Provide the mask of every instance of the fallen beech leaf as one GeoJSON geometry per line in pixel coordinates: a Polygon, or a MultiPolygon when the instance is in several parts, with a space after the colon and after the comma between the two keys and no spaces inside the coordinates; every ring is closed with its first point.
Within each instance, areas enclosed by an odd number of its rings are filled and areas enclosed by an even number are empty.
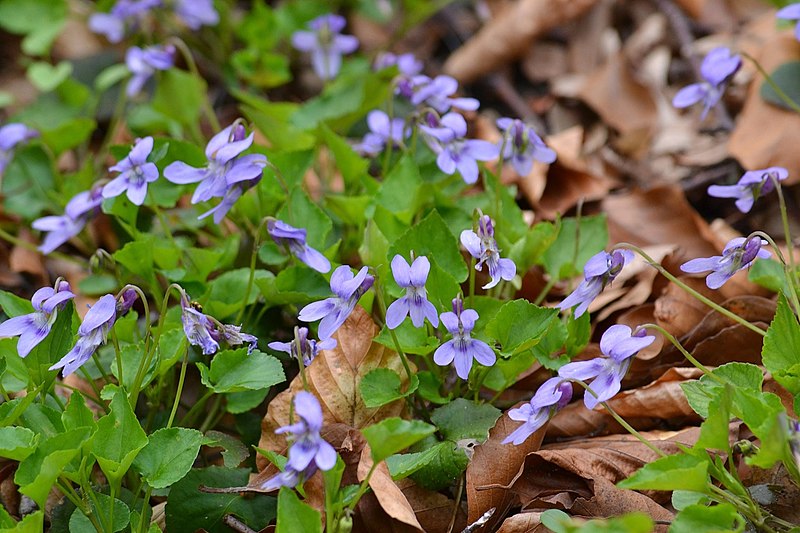
{"type": "MultiPolygon", "coordinates": [[[[694,328],[709,312],[709,308],[677,285],[669,283],[655,302],[654,317],[659,325],[676,337],[680,338],[694,328]]],[[[707,288],[703,279],[682,276],[678,279],[701,294],[720,304],[719,294],[707,288]]]]}
{"type": "MultiPolygon", "coordinates": [[[[325,424],[342,423],[349,427],[359,429],[386,418],[400,415],[406,405],[402,399],[374,409],[366,408],[359,392],[358,386],[362,377],[375,368],[389,368],[401,375],[401,386],[406,387],[408,380],[399,358],[395,352],[373,341],[378,332],[378,328],[363,308],[356,306],[355,310],[333,336],[338,341],[335,349],[322,351],[305,371],[309,389],[320,401],[325,424]]],[[[290,423],[291,401],[295,394],[303,388],[299,374],[287,389],[270,402],[267,413],[262,421],[262,432],[259,447],[284,454],[287,446],[285,437],[274,433],[275,429],[290,423]]],[[[263,470],[267,463],[266,458],[258,457],[258,467],[263,470]]]]}
{"type": "Polygon", "coordinates": [[[489,72],[496,69],[527,52],[529,46],[536,38],[549,30],[581,15],[596,3],[596,0],[520,0],[510,6],[490,21],[473,37],[449,57],[444,66],[444,72],[454,77],[463,83],[468,83],[489,72]]]}
{"type": "Polygon", "coordinates": [[[541,524],[541,513],[533,512],[526,512],[513,515],[505,520],[496,533],[545,533],[549,531],[545,526],[541,524]]]}
{"type": "MultiPolygon", "coordinates": [[[[414,510],[401,490],[392,479],[386,463],[382,461],[375,468],[369,480],[369,485],[384,511],[392,518],[419,530],[423,529],[416,517],[414,510]]],[[[358,467],[358,478],[360,482],[364,480],[373,466],[370,449],[366,444],[362,450],[361,457],[358,467]]]]}
{"type": "Polygon", "coordinates": [[[506,487],[517,477],[528,454],[539,449],[546,429],[542,427],[518,447],[512,444],[502,444],[502,440],[519,427],[520,422],[511,420],[505,412],[491,430],[487,441],[475,447],[473,456],[466,471],[466,491],[468,506],[468,523],[473,523],[491,508],[497,508],[494,514],[480,531],[491,531],[502,519],[510,507],[519,500],[506,487]]]}

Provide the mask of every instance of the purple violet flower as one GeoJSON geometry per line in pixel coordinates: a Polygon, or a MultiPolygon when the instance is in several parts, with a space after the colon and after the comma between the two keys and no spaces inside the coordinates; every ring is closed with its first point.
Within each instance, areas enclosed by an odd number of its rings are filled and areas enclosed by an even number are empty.
{"type": "Polygon", "coordinates": [[[411,53],[406,53],[398,55],[391,52],[384,52],[379,55],[375,61],[374,66],[375,70],[379,70],[395,66],[397,66],[399,72],[402,77],[409,78],[421,73],[424,67],[423,62],[419,60],[411,53]]]}
{"type": "Polygon", "coordinates": [[[38,248],[44,254],[50,253],[79,233],[98,209],[103,200],[101,187],[96,187],[91,190],[79,193],[68,202],[65,208],[65,214],[61,216],[46,216],[33,221],[32,225],[34,229],[48,233],[43,242],[38,248]]]}
{"type": "Polygon", "coordinates": [[[204,26],[215,26],[219,21],[219,15],[213,5],[213,0],[176,0],[174,4],[175,15],[188,27],[193,30],[197,30],[204,26]]]}
{"type": "Polygon", "coordinates": [[[167,70],[173,67],[176,49],[173,45],[167,45],[165,46],[151,46],[143,49],[136,46],[130,47],[126,52],[125,60],[127,68],[131,72],[132,76],[126,88],[126,93],[129,98],[139,94],[144,85],[153,75],[158,70],[167,70]]]}
{"type": "Polygon", "coordinates": [[[391,265],[392,273],[397,284],[402,288],[406,288],[406,295],[395,301],[389,306],[386,312],[386,326],[390,329],[396,329],[409,314],[413,324],[417,329],[423,326],[426,317],[434,327],[438,327],[439,321],[436,310],[432,303],[428,301],[425,286],[430,269],[430,263],[426,256],[417,257],[410,266],[400,254],[394,256],[391,265]]]}
{"type": "Polygon", "coordinates": [[[568,404],[572,397],[572,384],[566,381],[562,377],[556,376],[545,381],[538,389],[529,402],[507,412],[510,419],[525,422],[503,440],[502,444],[512,443],[516,445],[520,445],[545,424],[554,413],[568,404]]]}
{"type": "Polygon", "coordinates": [[[333,14],[327,14],[316,18],[307,24],[311,31],[296,31],[292,36],[292,45],[298,50],[311,53],[312,66],[317,75],[324,80],[329,80],[336,77],[341,65],[342,55],[354,52],[358,47],[358,40],[354,36],[340,34],[346,23],[343,17],[333,14]]]}
{"type": "Polygon", "coordinates": [[[579,380],[584,381],[595,377],[591,384],[591,389],[594,393],[587,391],[584,397],[584,403],[588,409],[593,409],[598,403],[603,402],[613,397],[621,389],[621,381],[628,369],[634,355],[654,342],[655,336],[647,335],[645,330],[641,330],[633,335],[630,327],[620,324],[609,327],[600,339],[600,348],[603,356],[589,360],[569,363],[561,367],[558,372],[559,376],[564,379],[579,380]]]}
{"type": "Polygon", "coordinates": [[[590,258],[584,266],[584,278],[575,290],[558,305],[559,309],[565,310],[578,305],[574,312],[574,317],[577,318],[586,312],[589,306],[605,287],[613,281],[625,265],[634,259],[634,253],[628,250],[614,250],[610,253],[602,251],[590,258]]]}
{"type": "Polygon", "coordinates": [[[112,172],[122,173],[105,185],[102,190],[102,198],[113,198],[125,192],[128,198],[134,205],[141,206],[144,202],[147,192],[148,184],[158,179],[159,172],[155,164],[146,160],[153,149],[154,141],[152,136],[137,140],[127,157],[108,169],[112,172]]]}
{"type": "Polygon", "coordinates": [[[354,149],[363,154],[373,157],[382,151],[388,142],[392,142],[394,146],[401,145],[403,140],[410,136],[411,129],[405,125],[405,121],[401,118],[390,119],[388,115],[384,112],[379,110],[372,110],[367,117],[367,124],[370,130],[364,137],[361,143],[355,144],[354,149]]]}
{"type": "Polygon", "coordinates": [[[236,346],[244,344],[248,344],[248,356],[257,348],[258,338],[253,335],[241,332],[241,326],[226,324],[221,324],[215,332],[215,338],[218,340],[223,340],[230,346],[236,346]]]}
{"type": "MultiPolygon", "coordinates": [[[[228,188],[225,192],[220,203],[208,211],[198,216],[198,221],[213,214],[214,223],[218,224],[222,221],[239,198],[248,190],[256,186],[263,179],[261,174],[253,179],[243,180],[229,184],[228,188]]],[[[254,154],[240,158],[243,159],[253,157],[253,160],[258,160],[258,154],[254,154]]]]}
{"type": "Polygon", "coordinates": [[[308,480],[318,469],[315,463],[312,462],[304,471],[299,472],[295,470],[287,465],[284,471],[279,473],[265,481],[260,487],[263,491],[272,491],[277,490],[283,487],[293,488],[300,484],[301,480],[308,480]]]}
{"type": "Polygon", "coordinates": [[[241,194],[246,182],[252,186],[254,180],[258,180],[267,161],[263,154],[240,155],[253,144],[254,132],[245,138],[246,131],[243,125],[235,123],[215,135],[209,142],[205,151],[208,163],[204,168],[194,168],[181,161],[176,161],[164,168],[164,177],[171,182],[178,184],[200,183],[194,192],[191,202],[195,204],[216,197],[224,197],[230,192],[227,204],[232,205],[241,194]],[[234,185],[241,183],[239,193],[229,191],[234,185]]]}
{"type": "Polygon", "coordinates": [[[709,196],[721,198],[737,198],[735,204],[742,213],[748,213],[757,199],[768,194],[775,189],[775,181],[784,181],[788,176],[788,170],[781,167],[771,167],[761,170],[755,170],[746,172],[735,185],[724,186],[714,185],[709,186],[708,191],[709,196]]]}
{"type": "Polygon", "coordinates": [[[286,247],[296,258],[318,272],[325,273],[330,271],[331,265],[328,259],[318,251],[310,247],[306,242],[307,230],[302,228],[296,228],[280,220],[270,219],[267,224],[267,231],[272,238],[278,245],[286,247]]]}
{"type": "Polygon", "coordinates": [[[111,43],[117,43],[122,40],[127,29],[136,27],[144,18],[150,10],[161,5],[161,0],[118,0],[108,13],[95,13],[89,19],[88,24],[91,31],[104,35],[111,43]]]}
{"type": "Polygon", "coordinates": [[[38,131],[32,129],[21,123],[10,123],[0,127],[0,176],[2,175],[6,167],[10,162],[13,156],[15,148],[31,139],[38,137],[39,135],[38,131]]]}
{"type": "Polygon", "coordinates": [[[294,413],[300,420],[296,423],[278,428],[274,433],[279,434],[289,433],[288,439],[291,443],[288,454],[287,469],[303,472],[313,463],[321,470],[325,471],[334,467],[337,459],[336,453],[333,447],[319,435],[323,425],[323,416],[320,404],[314,395],[305,391],[300,391],[294,397],[294,413]]]}
{"type": "Polygon", "coordinates": [[[271,349],[289,354],[298,361],[302,361],[305,367],[309,366],[316,357],[320,350],[330,350],[336,347],[337,343],[336,339],[330,338],[320,341],[316,341],[308,337],[308,328],[304,327],[295,328],[295,339],[291,342],[272,342],[267,345],[271,349]]]}
{"type": "Polygon", "coordinates": [[[489,289],[497,285],[501,279],[511,281],[516,274],[516,264],[510,259],[500,257],[500,251],[494,236],[493,224],[490,216],[481,214],[478,221],[478,232],[476,233],[472,230],[465,230],[461,232],[460,239],[461,243],[474,258],[479,259],[474,269],[481,271],[484,263],[487,265],[491,281],[481,288],[489,289]]]}
{"type": "Polygon", "coordinates": [[[78,330],[78,339],[74,347],[59,361],[48,369],[51,370],[62,369],[62,376],[65,377],[73,373],[91,358],[101,344],[106,342],[107,336],[116,319],[117,300],[113,295],[108,294],[101,297],[89,310],[86,314],[81,325],[78,330]]]}
{"type": "Polygon", "coordinates": [[[235,346],[248,343],[248,355],[256,348],[258,339],[253,335],[242,333],[240,326],[222,324],[214,318],[203,313],[199,305],[191,301],[186,293],[182,291],[181,298],[182,313],[181,318],[185,335],[191,345],[199,346],[205,355],[215,354],[220,348],[220,341],[224,341],[230,346],[235,346]]]}
{"type": "Polygon", "coordinates": [[[516,172],[523,177],[527,177],[531,172],[534,160],[549,164],[556,160],[556,153],[546,145],[533,129],[518,119],[502,118],[496,120],[497,125],[503,132],[503,139],[500,144],[502,151],[502,157],[506,160],[510,160],[516,172]]]}
{"type": "Polygon", "coordinates": [[[452,108],[469,111],[473,111],[479,108],[480,104],[477,99],[464,97],[456,98],[450,97],[458,91],[458,81],[449,76],[441,75],[431,78],[422,74],[411,77],[407,77],[398,84],[397,89],[398,94],[409,99],[412,104],[416,106],[430,107],[441,114],[447,113],[452,108]]]}
{"type": "Polygon", "coordinates": [[[462,299],[458,296],[453,302],[453,312],[446,312],[441,314],[441,320],[453,338],[440,346],[434,353],[434,362],[440,366],[446,366],[454,361],[457,374],[459,378],[467,380],[473,363],[473,358],[486,367],[491,366],[496,362],[496,355],[490,346],[484,342],[476,339],[472,339],[470,335],[479,316],[474,309],[464,309],[462,299]]]}
{"type": "Polygon", "coordinates": [[[693,259],[680,266],[681,270],[688,273],[700,273],[708,271],[713,271],[706,277],[706,285],[711,289],[718,289],[736,273],[748,267],[757,258],[765,259],[771,257],[770,252],[761,248],[769,243],[758,237],[740,237],[730,240],[724,249],[721,256],[714,256],[707,258],[701,258],[693,259]]]}
{"type": "Polygon", "coordinates": [[[0,338],[10,337],[19,335],[17,349],[20,357],[25,357],[41,342],[46,338],[57,318],[58,310],[66,305],[66,302],[75,297],[66,281],[58,281],[55,287],[44,287],[39,289],[33,294],[31,301],[34,311],[28,314],[10,318],[0,325],[0,338]]]}
{"type": "Polygon", "coordinates": [[[330,338],[337,329],[344,323],[355,307],[359,298],[374,284],[374,277],[368,274],[368,267],[364,266],[355,276],[351,273],[351,268],[347,265],[340,265],[332,274],[330,281],[331,290],[336,296],[320,301],[311,303],[302,308],[297,318],[304,322],[311,322],[321,319],[318,330],[319,338],[323,340],[330,338]]]}
{"type": "Polygon", "coordinates": [[[793,21],[797,21],[794,31],[796,39],[800,41],[800,3],[795,3],[784,7],[776,13],[776,18],[793,21]]]}
{"type": "Polygon", "coordinates": [[[703,102],[703,111],[701,115],[701,120],[705,118],[709,110],[719,102],[729,81],[742,65],[741,57],[732,53],[728,48],[718,47],[709,52],[701,64],[701,75],[704,81],[683,87],[673,98],[673,106],[680,108],[688,107],[698,102],[703,102]]]}
{"type": "Polygon", "coordinates": [[[427,123],[420,126],[427,144],[437,155],[437,165],[445,174],[452,175],[457,169],[466,183],[473,184],[477,181],[479,174],[478,161],[488,161],[496,158],[499,154],[499,148],[495,144],[481,140],[465,139],[467,132],[467,126],[464,117],[456,113],[448,113],[439,119],[428,113],[427,123]]]}

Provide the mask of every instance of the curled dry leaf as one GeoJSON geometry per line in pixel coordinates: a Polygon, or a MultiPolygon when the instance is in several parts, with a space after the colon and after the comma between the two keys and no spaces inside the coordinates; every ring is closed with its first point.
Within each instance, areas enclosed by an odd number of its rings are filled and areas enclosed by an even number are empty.
{"type": "Polygon", "coordinates": [[[527,52],[530,44],[539,36],[551,29],[580,16],[595,4],[597,0],[520,0],[508,7],[490,21],[473,37],[451,55],[444,66],[445,73],[454,77],[463,83],[468,83],[493,70],[497,69],[527,52]]]}
{"type": "MultiPolygon", "coordinates": [[[[422,531],[423,529],[416,517],[414,510],[404,494],[393,480],[386,464],[383,460],[375,468],[369,480],[369,485],[382,508],[391,518],[418,530],[422,531]]],[[[373,467],[373,463],[369,446],[365,445],[362,451],[358,467],[358,479],[361,483],[373,467]]]]}
{"type": "MultiPolygon", "coordinates": [[[[709,313],[709,308],[677,285],[669,283],[655,302],[654,317],[659,325],[675,336],[679,338],[693,329],[709,313]]],[[[681,275],[678,279],[699,293],[717,303],[721,301],[720,294],[708,288],[702,278],[691,278],[681,275]]]]}

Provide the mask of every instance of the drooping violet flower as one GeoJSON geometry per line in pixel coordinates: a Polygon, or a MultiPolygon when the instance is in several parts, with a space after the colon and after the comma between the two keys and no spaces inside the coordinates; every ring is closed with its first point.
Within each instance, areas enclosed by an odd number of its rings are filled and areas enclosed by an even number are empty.
{"type": "Polygon", "coordinates": [[[197,30],[204,26],[215,26],[219,21],[219,15],[213,5],[213,0],[175,0],[174,5],[175,14],[186,26],[193,30],[197,30]]]}
{"type": "Polygon", "coordinates": [[[122,173],[105,185],[102,190],[102,198],[113,198],[125,192],[128,198],[134,205],[141,206],[144,202],[147,192],[148,184],[158,179],[159,172],[155,164],[146,160],[152,151],[154,143],[153,138],[148,136],[142,139],[138,139],[128,155],[115,165],[108,169],[112,172],[122,173]]]}
{"type": "Polygon", "coordinates": [[[400,118],[396,118],[390,119],[388,115],[384,112],[379,110],[372,110],[367,117],[367,124],[370,130],[364,137],[361,142],[355,145],[354,149],[363,154],[373,157],[382,151],[387,143],[391,142],[394,146],[399,145],[411,134],[411,128],[406,126],[404,119],[400,118]]]}
{"type": "Polygon", "coordinates": [[[681,270],[688,273],[699,273],[712,271],[706,278],[706,285],[711,289],[718,289],[736,273],[750,266],[753,261],[758,258],[765,259],[771,257],[771,253],[761,248],[769,243],[765,240],[758,237],[737,237],[728,242],[720,256],[693,259],[680,266],[681,270]]]}
{"type": "Polygon", "coordinates": [[[569,363],[561,367],[558,372],[560,378],[585,381],[594,378],[590,387],[594,394],[588,391],[584,396],[584,403],[588,409],[593,409],[598,403],[603,402],[611,398],[619,392],[621,385],[621,381],[628,369],[634,355],[654,342],[656,336],[648,335],[645,329],[633,334],[631,328],[625,325],[618,324],[608,328],[601,338],[600,345],[602,356],[590,360],[569,363]]]}
{"type": "Polygon", "coordinates": [[[406,53],[398,55],[391,52],[385,52],[378,55],[374,63],[374,68],[377,70],[388,68],[393,66],[397,66],[399,72],[402,77],[409,78],[421,73],[424,67],[423,61],[419,60],[411,53],[406,53]]]}
{"type": "Polygon", "coordinates": [[[119,43],[125,35],[126,30],[136,27],[144,18],[150,10],[161,5],[161,0],[118,0],[108,13],[95,13],[89,18],[88,25],[91,31],[104,35],[111,43],[119,43]]]}
{"type": "Polygon", "coordinates": [[[91,190],[79,193],[68,202],[65,208],[65,214],[61,216],[46,216],[33,221],[32,228],[48,233],[43,242],[38,248],[44,254],[50,253],[76,235],[81,231],[88,221],[98,210],[103,200],[101,187],[96,187],[91,190]]]}
{"type": "Polygon", "coordinates": [[[304,327],[295,328],[295,339],[291,342],[279,342],[275,341],[268,344],[271,349],[289,354],[295,359],[303,362],[304,366],[309,366],[316,357],[320,350],[330,350],[336,347],[337,343],[336,339],[330,338],[319,341],[309,338],[308,333],[308,328],[304,327]]]}
{"type": "Polygon", "coordinates": [[[492,366],[496,361],[496,355],[490,346],[484,342],[476,339],[472,339],[470,335],[479,316],[474,309],[464,309],[462,299],[458,296],[453,302],[453,312],[446,312],[441,314],[441,320],[453,338],[440,346],[434,353],[434,362],[440,366],[446,366],[455,361],[456,372],[459,378],[467,380],[474,360],[485,366],[492,366]]]}
{"type": "Polygon", "coordinates": [[[794,29],[794,33],[797,40],[800,40],[800,3],[795,3],[784,7],[776,13],[776,18],[793,21],[798,21],[794,29]]]}
{"type": "Polygon", "coordinates": [[[311,463],[304,471],[300,472],[297,471],[287,465],[284,471],[277,474],[267,480],[261,484],[260,488],[265,491],[272,491],[277,490],[283,487],[293,488],[300,484],[302,480],[308,480],[318,469],[315,463],[311,463]]]}
{"type": "Polygon", "coordinates": [[[300,420],[293,424],[275,429],[276,434],[290,434],[287,438],[291,443],[288,454],[287,468],[300,472],[305,471],[312,462],[321,470],[326,471],[334,467],[337,457],[334,448],[319,435],[323,425],[323,416],[320,404],[314,395],[305,391],[300,391],[294,397],[294,413],[300,420]]]}
{"type": "Polygon", "coordinates": [[[199,346],[205,355],[210,355],[215,353],[219,350],[221,341],[225,341],[230,346],[236,346],[245,343],[249,344],[248,353],[251,353],[256,348],[258,339],[253,335],[242,333],[240,326],[222,324],[217,320],[203,313],[199,305],[191,301],[186,293],[181,290],[181,308],[182,312],[181,319],[185,335],[191,345],[199,346]]]}
{"type": "Polygon", "coordinates": [[[427,123],[420,126],[427,144],[437,155],[437,165],[445,174],[452,175],[457,169],[466,183],[473,184],[477,181],[479,174],[478,161],[487,161],[497,158],[500,149],[495,144],[482,140],[466,139],[467,127],[464,117],[456,113],[449,113],[439,119],[429,113],[426,119],[427,123]]]}
{"type": "Polygon", "coordinates": [[[323,80],[329,80],[336,77],[341,66],[342,55],[354,52],[358,47],[358,39],[354,36],[340,34],[346,23],[343,17],[333,14],[325,14],[308,23],[309,31],[296,31],[291,37],[292,45],[298,50],[311,53],[312,66],[316,74],[323,80]]]}
{"type": "Polygon", "coordinates": [[[430,263],[427,257],[423,256],[417,257],[410,266],[404,258],[398,254],[392,259],[391,266],[394,279],[399,286],[406,289],[406,294],[388,307],[386,313],[386,326],[390,329],[396,329],[409,314],[413,325],[418,328],[422,327],[426,317],[434,327],[438,327],[439,321],[436,310],[432,303],[428,301],[425,286],[430,269],[430,263]]]}
{"type": "Polygon", "coordinates": [[[408,77],[397,84],[397,92],[402,96],[409,99],[412,104],[416,106],[430,107],[441,114],[447,113],[452,108],[469,111],[477,110],[480,106],[478,99],[463,97],[453,98],[452,95],[458,91],[458,81],[448,75],[441,75],[431,78],[425,75],[417,75],[412,77],[408,77]]]}
{"type": "Polygon", "coordinates": [[[15,148],[31,139],[38,137],[39,135],[38,131],[32,129],[21,123],[10,123],[0,127],[0,175],[2,175],[5,169],[10,162],[13,156],[15,148]]]}
{"type": "Polygon", "coordinates": [[[58,281],[55,287],[44,287],[39,289],[33,294],[31,301],[34,311],[31,313],[11,318],[0,324],[0,338],[19,336],[17,348],[20,357],[25,357],[41,342],[46,338],[57,318],[58,310],[66,305],[66,302],[75,297],[66,281],[58,281]]]}
{"type": "Polygon", "coordinates": [[[736,206],[742,213],[748,213],[757,199],[770,193],[775,189],[775,181],[784,181],[788,176],[788,170],[781,167],[771,167],[761,170],[755,170],[746,172],[735,185],[724,186],[714,185],[709,186],[708,191],[709,196],[721,198],[736,198],[736,206]]]}
{"type": "Polygon", "coordinates": [[[51,370],[62,369],[62,376],[65,377],[73,373],[91,358],[100,345],[106,342],[107,336],[116,319],[117,300],[113,295],[108,294],[101,297],[87,312],[81,325],[78,330],[78,339],[74,347],[59,361],[48,369],[51,370]]]}
{"type": "Polygon", "coordinates": [[[520,445],[545,424],[554,413],[568,404],[572,397],[572,385],[561,377],[557,376],[546,380],[539,388],[529,402],[509,411],[508,415],[512,420],[525,422],[507,436],[501,443],[505,444],[512,443],[516,445],[520,445]]]}
{"type": "Polygon", "coordinates": [[[500,251],[494,236],[493,224],[490,216],[481,214],[478,220],[478,232],[476,233],[472,230],[462,230],[460,238],[461,243],[474,258],[479,259],[474,269],[481,271],[484,263],[487,265],[491,281],[482,287],[485,289],[489,289],[497,285],[501,279],[511,281],[516,274],[516,264],[510,259],[500,257],[500,251]]]}
{"type": "Polygon", "coordinates": [[[502,151],[502,157],[506,160],[510,160],[516,172],[522,177],[526,177],[530,174],[534,160],[549,164],[556,160],[556,152],[549,148],[533,129],[518,119],[500,118],[496,122],[497,126],[503,131],[503,139],[500,144],[502,151]]]}
{"type": "Polygon", "coordinates": [[[200,183],[194,192],[191,202],[195,204],[216,197],[224,197],[233,184],[256,179],[260,176],[267,160],[263,154],[240,155],[252,145],[255,133],[246,136],[245,126],[235,122],[211,138],[205,150],[208,163],[204,168],[194,168],[181,161],[176,161],[164,168],[164,177],[171,182],[178,184],[200,183]]]}
{"type": "Polygon", "coordinates": [[[673,98],[673,106],[680,108],[688,107],[698,102],[703,102],[703,110],[701,116],[701,120],[705,118],[709,110],[717,104],[721,98],[728,83],[741,66],[742,62],[741,57],[732,53],[728,48],[718,47],[709,52],[702,62],[700,70],[703,81],[683,87],[673,98]]]}
{"type": "Polygon", "coordinates": [[[299,260],[318,272],[325,273],[329,272],[331,267],[329,260],[318,251],[308,245],[306,241],[307,230],[303,228],[296,228],[282,221],[274,219],[270,219],[267,223],[267,231],[274,241],[280,246],[284,246],[299,260]]]}
{"type": "Polygon", "coordinates": [[[139,47],[135,46],[130,47],[126,52],[125,60],[127,68],[131,72],[132,76],[127,85],[126,93],[129,98],[139,94],[144,85],[153,75],[158,70],[167,70],[173,67],[176,49],[173,45],[168,45],[164,46],[151,46],[143,49],[139,47]]]}
{"type": "Polygon", "coordinates": [[[628,250],[614,250],[610,253],[602,251],[591,257],[584,266],[584,278],[575,290],[558,305],[559,309],[565,310],[578,305],[574,312],[574,317],[578,318],[587,311],[588,307],[604,288],[614,280],[625,265],[634,259],[634,253],[628,250]]]}
{"type": "Polygon", "coordinates": [[[299,321],[311,322],[321,319],[318,330],[319,338],[323,340],[330,338],[337,329],[344,323],[355,307],[359,298],[374,284],[374,277],[368,274],[368,267],[363,267],[354,277],[348,265],[340,265],[332,274],[330,282],[331,290],[336,296],[320,301],[311,303],[302,308],[298,316],[299,321]]]}

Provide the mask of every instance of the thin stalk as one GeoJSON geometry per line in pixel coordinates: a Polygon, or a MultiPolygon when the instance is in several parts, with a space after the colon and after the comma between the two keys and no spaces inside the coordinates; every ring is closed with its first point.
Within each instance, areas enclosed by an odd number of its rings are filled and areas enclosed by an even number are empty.
{"type": "Polygon", "coordinates": [[[684,283],[667,271],[664,267],[654,260],[640,248],[629,243],[620,243],[615,246],[615,248],[629,249],[637,253],[651,266],[658,270],[661,274],[702,303],[730,319],[763,336],[766,335],[766,331],[753,324],[736,314],[712,301],[684,283]]]}
{"type": "Polygon", "coordinates": [[[147,526],[149,522],[145,520],[147,508],[149,507],[149,499],[153,488],[148,485],[145,492],[142,504],[141,518],[138,531],[137,533],[146,533],[147,529],[147,526]]]}
{"type": "MultiPolygon", "coordinates": [[[[389,332],[408,378],[410,385],[412,378],[412,374],[409,363],[405,354],[393,329],[387,328],[389,332]]],[[[385,319],[387,309],[383,295],[383,289],[382,284],[376,282],[377,286],[375,292],[382,315],[385,319]]]]}
{"type": "Polygon", "coordinates": [[[727,382],[715,374],[714,374],[694,357],[689,351],[685,349],[679,341],[670,333],[659,325],[651,323],[638,326],[637,331],[643,329],[654,329],[658,331],[673,344],[690,363],[714,380],[723,385],[727,382]]]}
{"type": "Polygon", "coordinates": [[[745,52],[741,51],[739,53],[744,57],[753,63],[753,64],[766,81],[784,103],[795,112],[800,113],[800,106],[792,98],[788,96],[766,71],[754,57],[745,52]]]}
{"type": "Polygon", "coordinates": [[[795,312],[800,314],[800,302],[798,302],[797,289],[798,291],[797,276],[797,272],[794,257],[794,248],[789,225],[787,207],[780,183],[770,172],[770,177],[775,185],[776,190],[779,200],[779,205],[784,233],[784,237],[788,250],[790,272],[789,277],[791,284],[793,300],[795,307],[795,312]]]}
{"type": "Polygon", "coordinates": [[[473,301],[475,293],[476,278],[476,274],[475,263],[476,261],[474,257],[470,257],[469,274],[469,294],[468,299],[469,307],[472,308],[474,307],[474,301],[473,301]]]}
{"type": "Polygon", "coordinates": [[[537,296],[533,303],[538,306],[545,299],[547,295],[556,283],[554,276],[550,276],[546,284],[537,296]]]}
{"type": "Polygon", "coordinates": [[[359,487],[358,491],[352,501],[348,507],[350,511],[354,510],[361,497],[365,494],[369,487],[369,481],[376,468],[379,463],[374,461],[371,467],[364,479],[361,483],[359,487]]]}
{"type": "Polygon", "coordinates": [[[204,407],[209,398],[213,395],[213,391],[209,390],[204,394],[192,407],[182,418],[179,423],[180,426],[186,426],[188,421],[194,417],[195,413],[204,407]]]}
{"type": "MultiPolygon", "coordinates": [[[[25,249],[31,251],[39,253],[38,247],[34,244],[19,238],[11,234],[0,228],[0,238],[14,245],[25,249]]],[[[54,251],[47,254],[51,257],[71,263],[83,266],[85,262],[71,255],[59,253],[54,251]]]]}
{"type": "Polygon", "coordinates": [[[188,354],[189,350],[187,345],[184,355],[181,366],[178,385],[175,396],[171,412],[165,428],[171,428],[179,405],[185,380],[186,370],[188,362],[188,354]]]}
{"type": "MultiPolygon", "coordinates": [[[[171,37],[168,42],[175,45],[180,51],[189,68],[190,72],[199,80],[203,80],[203,78],[200,74],[192,54],[190,50],[184,41],[175,37],[171,37]]],[[[212,107],[207,97],[203,99],[203,110],[205,115],[215,132],[218,132],[222,130],[221,126],[212,107]]]]}
{"type": "MultiPolygon", "coordinates": [[[[93,391],[95,395],[98,399],[102,398],[100,389],[97,386],[94,380],[85,368],[81,366],[80,370],[89,384],[93,391]]],[[[108,414],[109,408],[105,404],[105,402],[100,401],[99,404],[108,414]]]]}
{"type": "Polygon", "coordinates": [[[461,501],[465,484],[465,474],[461,476],[458,487],[451,517],[448,528],[447,533],[452,533],[458,513],[459,506],[461,501]]]}

